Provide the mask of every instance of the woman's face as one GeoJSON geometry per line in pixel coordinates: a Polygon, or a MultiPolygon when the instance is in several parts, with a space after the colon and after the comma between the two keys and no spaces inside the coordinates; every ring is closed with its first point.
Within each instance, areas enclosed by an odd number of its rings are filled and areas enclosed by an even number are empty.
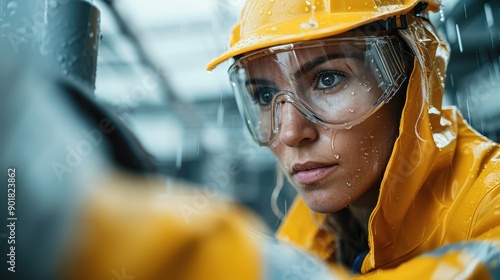
{"type": "MultiPolygon", "coordinates": [[[[367,192],[373,187],[378,185],[391,154],[394,142],[397,137],[403,97],[398,96],[361,123],[349,129],[329,129],[309,121],[291,102],[282,102],[278,105],[279,117],[278,127],[279,132],[270,148],[290,181],[312,211],[323,213],[332,213],[353,204],[362,206],[366,204],[372,205],[377,201],[378,190],[367,192]]],[[[250,63],[249,71],[255,81],[271,84],[280,90],[301,91],[300,81],[310,79],[312,84],[319,85],[323,88],[328,87],[327,97],[320,101],[310,100],[311,103],[318,102],[317,107],[331,109],[324,111],[336,116],[325,116],[338,119],[342,119],[360,108],[374,103],[373,96],[381,96],[381,89],[375,86],[377,82],[362,59],[341,57],[329,55],[332,59],[310,64],[316,57],[326,55],[309,51],[295,51],[293,59],[299,63],[284,65],[283,60],[279,61],[271,59],[254,65],[250,63]],[[301,73],[301,77],[293,76],[296,82],[290,83],[291,75],[277,75],[283,72],[283,67],[288,67],[287,73],[301,73]],[[341,97],[343,93],[350,98],[341,97]],[[290,84],[294,84],[292,89],[290,84]]],[[[307,97],[309,93],[296,93],[307,97]]]]}

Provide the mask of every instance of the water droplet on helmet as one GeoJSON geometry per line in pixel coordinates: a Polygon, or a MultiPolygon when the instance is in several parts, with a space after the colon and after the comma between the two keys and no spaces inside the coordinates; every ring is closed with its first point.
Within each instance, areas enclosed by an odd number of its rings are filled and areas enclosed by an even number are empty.
{"type": "Polygon", "coordinates": [[[261,10],[260,10],[259,14],[262,15],[263,15],[263,12],[265,11],[261,10]]]}
{"type": "Polygon", "coordinates": [[[274,0],[270,0],[271,3],[274,3],[276,1],[274,0]]]}
{"type": "Polygon", "coordinates": [[[277,27],[272,27],[270,30],[274,32],[276,32],[278,30],[277,27]]]}
{"type": "Polygon", "coordinates": [[[272,11],[269,11],[268,10],[267,15],[271,16],[269,15],[272,15],[272,11]]]}
{"type": "Polygon", "coordinates": [[[281,4],[283,6],[285,6],[285,2],[282,1],[281,4]]]}
{"type": "MultiPolygon", "coordinates": [[[[318,23],[314,18],[310,18],[308,22],[309,26],[312,28],[316,28],[318,27],[318,23]]],[[[313,7],[314,9],[314,6],[313,7]]]]}

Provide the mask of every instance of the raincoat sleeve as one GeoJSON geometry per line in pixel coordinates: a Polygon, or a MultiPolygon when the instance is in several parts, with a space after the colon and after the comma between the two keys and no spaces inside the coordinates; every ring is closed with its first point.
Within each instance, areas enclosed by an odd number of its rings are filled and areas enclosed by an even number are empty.
{"type": "Polygon", "coordinates": [[[488,237],[480,238],[476,240],[451,244],[439,248],[422,255],[404,263],[398,267],[393,269],[379,269],[367,274],[355,277],[355,279],[499,279],[500,275],[500,245],[498,237],[500,234],[500,228],[497,227],[488,233],[488,237]]]}
{"type": "Polygon", "coordinates": [[[262,270],[258,239],[253,237],[249,229],[260,230],[261,223],[251,212],[231,201],[222,199],[222,195],[218,196],[201,187],[174,185],[182,191],[163,191],[162,184],[147,183],[143,180],[121,174],[100,184],[84,198],[74,225],[61,269],[61,279],[181,279],[233,279],[252,280],[261,279],[262,270]]]}
{"type": "MultiPolygon", "coordinates": [[[[500,184],[496,184],[496,186],[489,188],[485,186],[485,190],[482,195],[477,197],[480,201],[474,209],[469,228],[464,229],[466,236],[464,241],[448,244],[434,250],[432,250],[410,260],[393,269],[379,269],[367,274],[356,277],[356,279],[457,279],[500,279],[500,184]]],[[[487,182],[491,178],[498,178],[498,173],[492,172],[489,177],[487,174],[481,182],[487,182]]],[[[467,211],[466,207],[463,207],[464,211],[467,211]]]]}
{"type": "Polygon", "coordinates": [[[67,279],[158,280],[162,279],[175,280],[226,280],[305,279],[332,280],[337,278],[332,275],[327,265],[306,252],[280,242],[271,236],[263,223],[254,213],[240,204],[216,193],[213,189],[172,182],[169,192],[165,194],[161,181],[145,180],[120,173],[102,182],[84,198],[70,236],[61,267],[61,277],[55,279],[67,279]]]}

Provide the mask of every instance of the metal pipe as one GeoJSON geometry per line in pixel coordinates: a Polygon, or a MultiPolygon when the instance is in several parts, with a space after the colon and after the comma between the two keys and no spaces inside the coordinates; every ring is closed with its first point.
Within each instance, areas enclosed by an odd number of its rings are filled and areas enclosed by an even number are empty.
{"type": "Polygon", "coordinates": [[[0,39],[6,39],[15,52],[19,54],[18,60],[27,59],[22,54],[25,50],[30,49],[38,56],[48,69],[69,77],[87,86],[93,91],[95,87],[96,70],[98,49],[100,12],[90,0],[0,0],[0,39]]]}

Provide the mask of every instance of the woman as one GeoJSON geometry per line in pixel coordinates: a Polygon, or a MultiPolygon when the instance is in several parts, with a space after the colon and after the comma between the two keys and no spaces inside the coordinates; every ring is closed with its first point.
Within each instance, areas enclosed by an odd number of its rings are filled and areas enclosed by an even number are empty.
{"type": "Polygon", "coordinates": [[[448,46],[438,35],[426,18],[427,12],[439,10],[438,0],[352,1],[348,0],[300,1],[248,1],[232,34],[229,50],[208,65],[209,70],[228,59],[236,59],[229,70],[230,80],[241,113],[253,137],[260,145],[269,147],[278,161],[282,170],[299,194],[277,233],[278,237],[312,252],[335,268],[346,265],[352,272],[375,278],[407,277],[500,277],[500,173],[500,150],[498,145],[480,135],[467,125],[455,107],[442,108],[446,65],[449,54],[448,46]]]}

